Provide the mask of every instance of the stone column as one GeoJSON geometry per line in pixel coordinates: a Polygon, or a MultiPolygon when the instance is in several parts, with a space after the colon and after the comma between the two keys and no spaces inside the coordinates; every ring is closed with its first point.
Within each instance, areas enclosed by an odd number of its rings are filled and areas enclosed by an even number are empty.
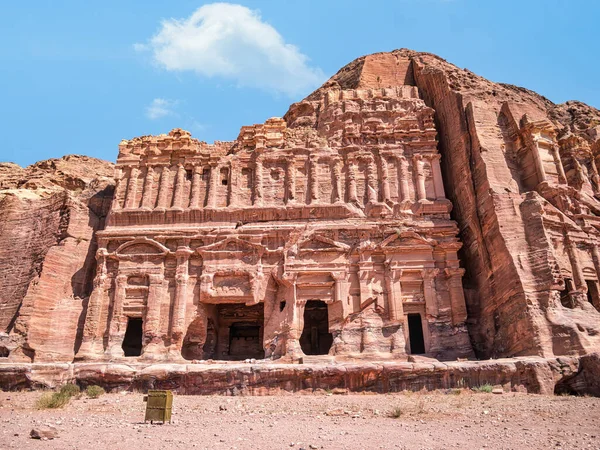
{"type": "Polygon", "coordinates": [[[411,201],[410,197],[409,182],[408,160],[403,156],[398,158],[399,168],[399,173],[400,181],[399,179],[401,201],[407,203],[411,201]]]}
{"type": "Polygon", "coordinates": [[[110,357],[120,357],[124,355],[122,344],[125,332],[124,326],[125,322],[125,318],[123,316],[123,305],[126,297],[127,275],[118,274],[115,280],[115,287],[113,297],[113,305],[108,332],[108,347],[106,351],[110,357]]]}
{"type": "Polygon", "coordinates": [[[342,172],[343,166],[343,162],[341,158],[335,158],[333,166],[333,174],[335,194],[334,199],[335,203],[342,203],[344,202],[342,182],[343,182],[343,178],[342,172]]]}
{"type": "Polygon", "coordinates": [[[349,302],[349,291],[348,273],[344,271],[338,272],[332,272],[331,275],[335,282],[334,291],[334,301],[340,301],[342,306],[342,315],[344,319],[351,313],[352,306],[349,302]]]}
{"type": "Polygon", "coordinates": [[[446,268],[444,271],[447,278],[448,288],[450,298],[451,308],[452,324],[455,326],[464,323],[467,318],[467,314],[466,305],[462,283],[462,278],[466,269],[458,268],[446,268]]]}
{"type": "Polygon", "coordinates": [[[292,158],[288,160],[286,167],[287,196],[287,204],[295,203],[296,199],[296,174],[295,159],[292,158]]]}
{"type": "Polygon", "coordinates": [[[567,180],[563,165],[561,159],[558,144],[557,146],[556,144],[552,146],[552,153],[555,165],[556,166],[558,175],[559,183],[563,184],[567,184],[567,180]]]}
{"type": "Polygon", "coordinates": [[[584,276],[579,261],[576,250],[576,244],[572,241],[568,235],[568,231],[565,231],[565,242],[566,248],[571,265],[572,269],[572,273],[575,289],[583,293],[587,293],[587,286],[585,282],[584,276]]]}
{"type": "Polygon", "coordinates": [[[356,176],[356,166],[354,161],[348,161],[348,203],[357,203],[358,201],[357,185],[356,176]]]}
{"type": "Polygon", "coordinates": [[[426,200],[425,177],[423,166],[422,155],[413,155],[413,168],[416,180],[416,185],[417,201],[426,200]]]}
{"type": "Polygon", "coordinates": [[[432,169],[433,180],[435,193],[438,200],[445,199],[445,192],[443,184],[443,181],[440,164],[441,155],[437,154],[431,156],[430,162],[432,169]]]}
{"type": "Polygon", "coordinates": [[[210,176],[208,193],[208,197],[207,206],[211,208],[215,208],[217,203],[217,195],[219,172],[219,168],[217,164],[213,163],[210,169],[210,176]]]}
{"type": "Polygon", "coordinates": [[[263,162],[261,158],[257,157],[255,164],[255,175],[254,196],[254,200],[253,204],[257,206],[262,206],[264,197],[263,188],[263,162]]]}
{"type": "Polygon", "coordinates": [[[229,179],[230,177],[229,185],[229,201],[228,205],[232,207],[238,207],[238,200],[237,191],[239,184],[240,169],[239,162],[235,160],[231,162],[229,173],[229,179]]]}
{"type": "Polygon", "coordinates": [[[378,202],[378,188],[377,173],[377,169],[373,156],[367,158],[367,199],[369,204],[373,204],[378,202]]]}
{"type": "Polygon", "coordinates": [[[389,320],[394,321],[403,320],[403,309],[401,287],[400,279],[402,274],[402,269],[395,269],[391,267],[390,261],[385,261],[385,274],[386,290],[388,306],[389,320]]]}
{"type": "Polygon", "coordinates": [[[188,247],[179,247],[176,252],[177,262],[177,266],[175,278],[176,281],[172,320],[170,330],[171,346],[180,352],[185,330],[186,308],[186,299],[188,278],[189,256],[193,253],[188,247]]]}
{"type": "Polygon", "coordinates": [[[533,139],[534,144],[533,151],[533,157],[535,165],[539,180],[539,183],[546,181],[546,175],[545,170],[543,166],[543,162],[540,155],[539,148],[538,140],[535,136],[533,139]]]}
{"type": "Polygon", "coordinates": [[[190,208],[195,209],[199,209],[200,207],[201,182],[202,180],[202,166],[198,165],[194,167],[191,191],[190,208]]]}
{"type": "Polygon", "coordinates": [[[121,169],[117,169],[115,174],[116,182],[115,192],[111,206],[112,211],[120,210],[122,208],[120,200],[124,195],[125,190],[126,186],[126,181],[123,177],[123,172],[121,169]]]}
{"type": "Polygon", "coordinates": [[[148,166],[146,172],[143,190],[142,203],[141,208],[149,210],[153,208],[153,200],[154,178],[154,169],[152,166],[148,166]]]}
{"type": "Polygon", "coordinates": [[[143,356],[148,357],[152,357],[157,353],[158,347],[161,343],[160,320],[161,298],[163,298],[163,290],[164,276],[161,274],[149,274],[149,285],[146,303],[144,322],[144,341],[143,356]]]}
{"type": "Polygon", "coordinates": [[[157,203],[157,208],[165,209],[169,206],[168,202],[170,183],[170,178],[171,170],[169,166],[163,166],[161,173],[157,203]]]}
{"type": "Polygon", "coordinates": [[[139,170],[137,167],[133,167],[130,172],[127,190],[127,194],[125,206],[128,209],[136,208],[137,185],[138,185],[139,170]]]}
{"type": "Polygon", "coordinates": [[[173,203],[172,208],[179,210],[183,210],[183,195],[185,184],[186,172],[184,166],[180,163],[177,169],[175,183],[174,188],[173,203]]]}
{"type": "Polygon", "coordinates": [[[319,200],[319,191],[318,168],[318,157],[310,157],[310,195],[311,203],[317,203],[319,200]]]}
{"type": "Polygon", "coordinates": [[[106,258],[108,254],[107,249],[101,248],[96,252],[97,268],[97,272],[93,284],[93,290],[89,300],[87,310],[82,339],[82,343],[78,352],[76,359],[93,359],[100,358],[103,353],[103,331],[101,328],[101,315],[104,308],[105,300],[107,293],[107,275],[106,258]]]}
{"type": "Polygon", "coordinates": [[[438,313],[438,305],[436,293],[435,282],[435,278],[439,272],[439,269],[424,269],[422,273],[424,288],[425,308],[426,306],[427,315],[437,317],[438,313]]]}
{"type": "Polygon", "coordinates": [[[389,181],[389,172],[387,162],[384,155],[380,155],[381,177],[381,184],[383,201],[387,203],[391,200],[390,188],[389,181]]]}

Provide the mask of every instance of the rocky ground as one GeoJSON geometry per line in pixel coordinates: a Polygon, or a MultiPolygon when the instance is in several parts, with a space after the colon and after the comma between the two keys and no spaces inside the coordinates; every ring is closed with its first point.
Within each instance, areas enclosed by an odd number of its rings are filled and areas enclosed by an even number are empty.
{"type": "Polygon", "coordinates": [[[511,393],[499,394],[460,391],[380,395],[338,395],[324,392],[318,395],[271,396],[267,397],[176,396],[174,400],[173,423],[162,425],[143,424],[144,410],[143,395],[135,393],[108,394],[94,400],[83,397],[72,400],[64,409],[40,410],[35,407],[41,392],[0,393],[0,448],[84,449],[99,448],[122,449],[141,448],[145,450],[173,448],[224,449],[320,449],[399,448],[422,449],[445,448],[491,448],[514,449],[537,448],[585,448],[600,449],[600,398],[534,395],[511,393]],[[42,429],[47,426],[55,426],[57,438],[52,440],[37,440],[30,437],[31,429],[42,429]]]}

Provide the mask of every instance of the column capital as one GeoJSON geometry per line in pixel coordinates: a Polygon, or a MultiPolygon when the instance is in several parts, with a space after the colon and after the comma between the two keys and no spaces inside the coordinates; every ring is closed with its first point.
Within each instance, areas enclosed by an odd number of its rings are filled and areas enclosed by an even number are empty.
{"type": "Polygon", "coordinates": [[[463,268],[445,268],[444,270],[444,274],[445,274],[447,278],[458,277],[456,276],[463,277],[465,273],[465,269],[463,268]]]}
{"type": "Polygon", "coordinates": [[[428,268],[422,270],[422,276],[424,280],[430,280],[434,278],[439,274],[440,270],[437,268],[428,268]]]}

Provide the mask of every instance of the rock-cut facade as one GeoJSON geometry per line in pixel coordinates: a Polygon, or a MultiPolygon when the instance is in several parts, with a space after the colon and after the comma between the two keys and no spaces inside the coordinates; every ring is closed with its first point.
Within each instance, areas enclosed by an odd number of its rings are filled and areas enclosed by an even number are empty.
{"type": "Polygon", "coordinates": [[[527,89],[491,82],[432,55],[404,49],[361,57],[344,67],[321,87],[289,109],[285,116],[242,128],[236,141],[206,144],[180,128],[163,135],[140,137],[120,142],[116,165],[75,155],[26,167],[0,163],[0,357],[0,361],[49,362],[96,361],[112,362],[271,360],[286,362],[324,362],[351,360],[419,360],[414,354],[444,360],[530,356],[579,356],[600,351],[600,111],[577,101],[558,105],[527,89]]]}

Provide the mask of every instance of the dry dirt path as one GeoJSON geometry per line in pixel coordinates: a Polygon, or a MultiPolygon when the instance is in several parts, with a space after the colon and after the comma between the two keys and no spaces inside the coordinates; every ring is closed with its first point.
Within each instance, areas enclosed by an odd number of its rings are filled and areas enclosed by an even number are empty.
{"type": "Polygon", "coordinates": [[[585,448],[600,449],[600,398],[557,397],[509,393],[500,395],[463,391],[459,394],[438,392],[379,395],[330,395],[326,394],[260,397],[208,397],[176,396],[174,400],[173,423],[162,425],[143,424],[144,406],[141,393],[108,394],[94,400],[84,398],[74,399],[66,408],[55,410],[36,410],[35,403],[41,392],[0,393],[0,449],[138,449],[142,450],[179,448],[216,449],[389,449],[397,448],[420,449],[453,448],[524,449],[529,448],[560,449],[585,448]],[[58,439],[44,441],[30,439],[30,429],[41,425],[54,425],[58,431],[58,439]]]}

